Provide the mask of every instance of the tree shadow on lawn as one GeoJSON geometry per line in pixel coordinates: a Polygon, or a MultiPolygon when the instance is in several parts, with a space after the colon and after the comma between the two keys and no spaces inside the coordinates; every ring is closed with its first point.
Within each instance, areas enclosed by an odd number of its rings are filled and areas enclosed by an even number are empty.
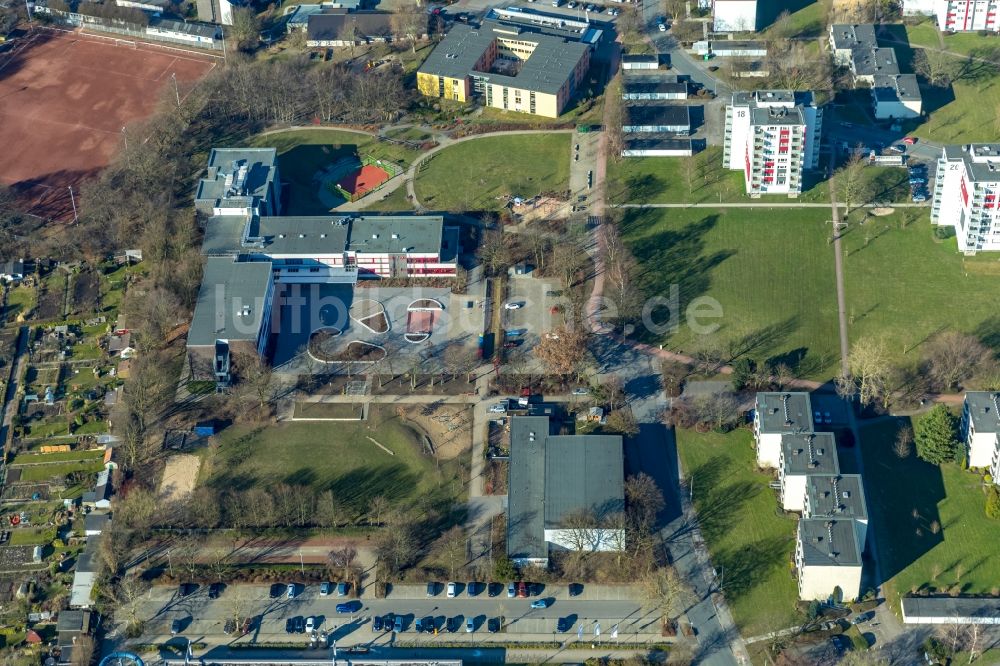
{"type": "Polygon", "coordinates": [[[894,577],[944,540],[948,526],[941,526],[938,504],[946,497],[940,467],[922,461],[912,450],[906,458],[900,459],[893,451],[896,432],[910,421],[906,418],[899,418],[875,426],[863,427],[861,443],[865,466],[864,478],[869,510],[872,520],[871,532],[878,538],[878,551],[883,582],[894,577]]]}
{"type": "Polygon", "coordinates": [[[989,317],[979,324],[973,334],[980,340],[980,342],[990,348],[994,352],[994,356],[1000,355],[1000,316],[993,315],[989,317]]]}
{"type": "Polygon", "coordinates": [[[794,539],[790,534],[787,538],[769,537],[732,549],[727,549],[716,553],[713,558],[713,563],[724,571],[723,590],[727,596],[733,599],[746,595],[756,587],[766,582],[775,570],[788,561],[789,545],[794,539]]]}

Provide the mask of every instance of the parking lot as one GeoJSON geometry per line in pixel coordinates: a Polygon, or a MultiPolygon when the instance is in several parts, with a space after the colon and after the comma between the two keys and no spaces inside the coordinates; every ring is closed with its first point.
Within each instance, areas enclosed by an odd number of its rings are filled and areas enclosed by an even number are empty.
{"type": "MultiPolygon", "coordinates": [[[[564,322],[561,312],[553,312],[551,308],[565,303],[559,282],[555,279],[534,278],[530,274],[513,276],[508,283],[508,297],[504,302],[502,326],[505,332],[505,344],[511,348],[532,349],[540,340],[542,335],[564,322]]],[[[538,372],[541,368],[533,358],[529,358],[526,372],[538,372]]]]}
{"type": "Polygon", "coordinates": [[[443,634],[475,640],[490,640],[491,628],[509,640],[513,633],[525,641],[529,636],[577,633],[582,625],[589,635],[597,622],[609,630],[617,624],[621,633],[638,635],[658,632],[657,614],[635,601],[635,590],[625,586],[585,588],[581,585],[571,593],[567,586],[538,586],[528,598],[509,598],[503,584],[478,584],[471,591],[467,584],[458,583],[455,598],[449,598],[442,583],[434,596],[428,596],[424,587],[404,586],[386,599],[353,599],[336,595],[320,596],[318,584],[298,585],[294,597],[288,597],[286,583],[272,585],[231,585],[213,600],[204,586],[183,597],[176,587],[155,587],[139,603],[138,615],[145,620],[146,639],[165,639],[173,633],[199,641],[218,642],[243,641],[304,643],[315,637],[332,638],[345,645],[393,642],[396,615],[400,617],[400,633],[416,640],[418,620],[428,640],[443,634]],[[227,620],[232,630],[233,618],[250,618],[248,634],[243,637],[225,632],[227,620]],[[387,629],[375,630],[373,619],[393,614],[387,629]],[[532,603],[544,600],[545,608],[532,608],[532,603]],[[304,629],[312,617],[313,633],[304,629]],[[563,632],[558,631],[562,619],[563,632]]]}

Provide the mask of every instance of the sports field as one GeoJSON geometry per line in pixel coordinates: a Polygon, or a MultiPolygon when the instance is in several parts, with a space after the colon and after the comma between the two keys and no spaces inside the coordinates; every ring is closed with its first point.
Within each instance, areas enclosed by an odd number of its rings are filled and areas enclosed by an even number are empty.
{"type": "Polygon", "coordinates": [[[13,186],[32,202],[32,214],[51,219],[67,219],[73,214],[67,188],[95,175],[107,165],[124,140],[122,128],[153,113],[164,87],[172,84],[173,76],[182,88],[206,74],[214,65],[215,59],[191,51],[48,29],[39,29],[0,56],[0,142],[6,158],[0,162],[0,182],[13,186]]]}
{"type": "Polygon", "coordinates": [[[385,169],[376,165],[366,164],[342,179],[338,183],[341,189],[352,195],[353,199],[359,199],[388,181],[391,176],[385,169]]]}

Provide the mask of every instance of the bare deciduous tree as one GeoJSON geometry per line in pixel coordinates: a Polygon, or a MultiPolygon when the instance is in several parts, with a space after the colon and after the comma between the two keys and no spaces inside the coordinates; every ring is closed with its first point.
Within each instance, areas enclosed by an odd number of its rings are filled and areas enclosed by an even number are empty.
{"type": "Polygon", "coordinates": [[[960,388],[961,383],[972,377],[981,364],[989,360],[993,353],[974,336],[956,331],[945,331],[935,336],[925,345],[924,352],[928,373],[944,390],[960,388]]]}
{"type": "Polygon", "coordinates": [[[895,439],[893,449],[896,456],[901,459],[905,459],[911,454],[914,437],[913,428],[907,425],[898,430],[895,439]]]}
{"type": "Polygon", "coordinates": [[[848,359],[850,371],[858,390],[859,399],[863,405],[868,405],[879,402],[883,407],[887,407],[890,397],[890,392],[887,383],[892,369],[884,340],[872,337],[860,338],[852,347],[848,359]]]}

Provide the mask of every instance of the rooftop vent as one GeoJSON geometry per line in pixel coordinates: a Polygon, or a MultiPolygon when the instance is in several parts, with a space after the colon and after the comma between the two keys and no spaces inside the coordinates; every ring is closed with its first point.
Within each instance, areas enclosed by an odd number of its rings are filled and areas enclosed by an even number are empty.
{"type": "Polygon", "coordinates": [[[278,236],[279,239],[283,239],[286,237],[284,233],[279,233],[278,236]]]}
{"type": "Polygon", "coordinates": [[[327,236],[327,234],[325,233],[321,233],[320,236],[320,238],[326,238],[327,236]]]}
{"type": "Polygon", "coordinates": [[[395,233],[394,232],[391,236],[392,239],[398,239],[399,237],[399,235],[395,233]]]}
{"type": "Polygon", "coordinates": [[[379,234],[372,234],[372,239],[377,239],[379,238],[379,234]]]}
{"type": "Polygon", "coordinates": [[[298,236],[300,239],[305,238],[305,234],[300,233],[298,236]]]}

